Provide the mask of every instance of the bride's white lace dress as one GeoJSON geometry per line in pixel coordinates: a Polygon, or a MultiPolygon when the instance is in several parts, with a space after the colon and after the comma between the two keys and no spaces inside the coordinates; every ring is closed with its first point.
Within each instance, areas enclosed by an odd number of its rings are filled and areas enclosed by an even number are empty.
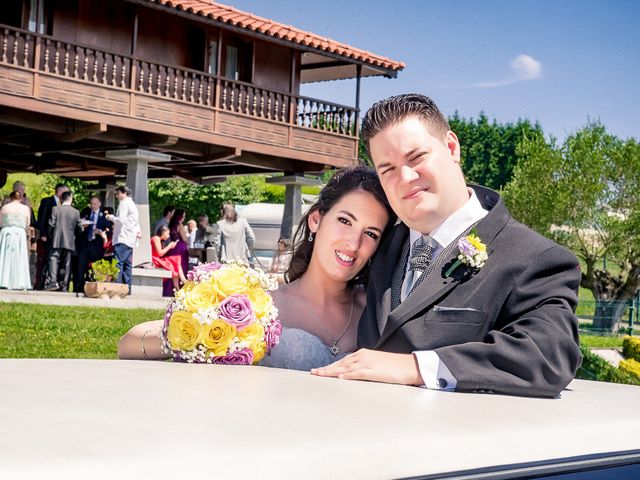
{"type": "Polygon", "coordinates": [[[279,340],[279,344],[274,348],[269,356],[265,356],[259,363],[261,366],[309,371],[312,368],[316,368],[328,365],[342,358],[351,352],[341,352],[334,356],[320,338],[304,330],[296,328],[290,328],[284,327],[279,340]]]}

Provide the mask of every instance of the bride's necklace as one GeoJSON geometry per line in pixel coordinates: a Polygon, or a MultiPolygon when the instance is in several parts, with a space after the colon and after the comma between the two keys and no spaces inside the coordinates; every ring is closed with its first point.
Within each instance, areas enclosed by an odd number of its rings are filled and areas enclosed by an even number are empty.
{"type": "Polygon", "coordinates": [[[351,325],[351,321],[353,320],[353,303],[354,295],[352,290],[351,295],[351,307],[349,310],[349,320],[345,328],[338,338],[334,340],[326,326],[320,322],[316,316],[313,317],[319,327],[323,329],[333,344],[329,350],[329,351],[334,357],[340,353],[340,349],[338,346],[338,342],[346,335],[347,331],[351,325]]]}
{"type": "Polygon", "coordinates": [[[332,345],[329,349],[329,351],[333,356],[337,356],[340,351],[338,344],[342,339],[345,335],[349,329],[352,322],[353,313],[354,305],[354,296],[355,298],[354,290],[352,290],[350,310],[349,317],[347,324],[344,330],[340,336],[336,339],[333,338],[328,330],[324,324],[320,322],[316,316],[313,317],[317,325],[325,332],[332,343],[332,345]]]}

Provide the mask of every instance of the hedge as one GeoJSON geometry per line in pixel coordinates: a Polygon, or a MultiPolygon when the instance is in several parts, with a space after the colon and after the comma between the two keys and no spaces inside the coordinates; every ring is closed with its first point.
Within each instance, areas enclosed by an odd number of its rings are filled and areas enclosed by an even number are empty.
{"type": "Polygon", "coordinates": [[[593,380],[616,383],[640,385],[640,377],[637,377],[619,368],[614,367],[605,360],[597,355],[591,352],[588,347],[580,346],[583,357],[582,364],[577,373],[576,378],[588,380],[593,380]]]}
{"type": "Polygon", "coordinates": [[[633,359],[625,359],[620,362],[619,366],[619,370],[628,374],[632,376],[635,376],[638,381],[640,381],[640,362],[633,359]]]}
{"type": "Polygon", "coordinates": [[[628,359],[633,359],[638,362],[640,362],[640,338],[630,337],[632,336],[626,336],[623,340],[623,355],[628,359]]]}

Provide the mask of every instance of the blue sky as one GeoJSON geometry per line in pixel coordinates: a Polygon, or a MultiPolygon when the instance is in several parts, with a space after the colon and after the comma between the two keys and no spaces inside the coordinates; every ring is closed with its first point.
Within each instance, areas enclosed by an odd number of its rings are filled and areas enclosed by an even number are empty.
{"type": "MultiPolygon", "coordinates": [[[[399,93],[418,92],[431,96],[448,116],[457,110],[464,118],[477,117],[481,111],[501,122],[515,121],[520,118],[539,121],[545,132],[561,139],[582,126],[590,119],[602,121],[610,132],[622,138],[640,137],[640,1],[632,0],[534,0],[473,1],[407,0],[327,0],[312,2],[293,0],[221,0],[226,4],[404,62],[406,66],[397,79],[369,78],[362,80],[361,107],[365,111],[375,100],[399,93]]],[[[354,106],[356,81],[344,80],[304,86],[302,94],[354,106]]]]}

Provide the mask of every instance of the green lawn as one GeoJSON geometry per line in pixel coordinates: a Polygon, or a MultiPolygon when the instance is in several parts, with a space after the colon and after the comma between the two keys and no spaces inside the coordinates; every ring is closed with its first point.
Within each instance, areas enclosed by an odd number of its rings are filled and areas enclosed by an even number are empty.
{"type": "Polygon", "coordinates": [[[116,358],[116,346],[119,339],[131,326],[144,321],[162,318],[164,310],[95,308],[5,303],[0,303],[0,358],[89,358],[112,359],[116,358]]]}
{"type": "MultiPolygon", "coordinates": [[[[144,321],[162,318],[164,312],[160,310],[130,309],[119,309],[18,304],[12,303],[0,303],[0,358],[116,358],[116,346],[119,339],[131,326],[144,321]]],[[[622,347],[622,336],[610,337],[584,334],[580,336],[581,344],[590,348],[622,347]]]]}

